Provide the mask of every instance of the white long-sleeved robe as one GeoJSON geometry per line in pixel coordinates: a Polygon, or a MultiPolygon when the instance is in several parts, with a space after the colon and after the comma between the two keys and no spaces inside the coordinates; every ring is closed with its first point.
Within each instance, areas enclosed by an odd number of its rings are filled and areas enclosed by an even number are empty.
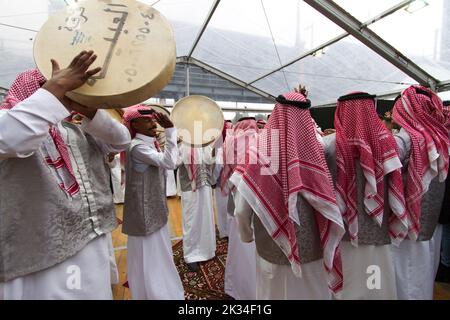
{"type": "MultiPolygon", "coordinates": [[[[173,260],[173,253],[167,224],[155,232],[146,236],[128,236],[127,249],[128,249],[127,260],[127,276],[132,296],[133,299],[172,300],[184,300],[184,291],[181,280],[173,260]]],[[[134,170],[140,172],[144,172],[150,165],[162,168],[166,170],[174,170],[177,161],[178,151],[176,145],[176,128],[169,128],[165,130],[166,136],[165,152],[159,152],[155,146],[155,138],[146,136],[141,134],[137,134],[135,139],[143,140],[144,144],[140,144],[133,148],[131,155],[134,170]]]]}
{"type": "MultiPolygon", "coordinates": [[[[108,240],[106,235],[102,235],[93,240],[75,255],[60,263],[50,268],[8,281],[0,284],[0,299],[112,299],[110,268],[110,254],[108,248],[108,240]],[[72,286],[67,284],[79,275],[79,285],[72,286]]],[[[68,111],[57,98],[44,89],[39,89],[29,98],[19,103],[10,110],[2,110],[0,114],[0,159],[28,157],[34,153],[48,135],[49,126],[57,125],[63,139],[66,135],[66,129],[61,125],[61,121],[70,115],[68,111]]],[[[118,122],[113,120],[105,110],[98,110],[96,114],[92,120],[85,118],[81,126],[84,131],[92,136],[105,154],[124,150],[130,144],[130,136],[128,130],[118,122]]],[[[77,167],[69,147],[68,149],[73,168],[77,167]]],[[[74,170],[75,177],[80,185],[82,185],[78,171],[74,170]]]]}
{"type": "Polygon", "coordinates": [[[213,192],[214,196],[215,220],[219,233],[220,238],[228,237],[229,218],[232,213],[229,214],[227,209],[228,199],[231,195],[223,195],[220,184],[220,177],[223,167],[221,163],[223,148],[218,148],[215,167],[214,169],[213,180],[217,182],[216,187],[213,192]]]}
{"type": "MultiPolygon", "coordinates": [[[[328,288],[322,259],[307,263],[302,264],[302,278],[297,278],[293,273],[290,265],[280,265],[271,263],[259,256],[256,251],[256,281],[255,285],[256,291],[256,299],[261,300],[285,300],[308,300],[312,299],[327,300],[332,298],[328,288]]],[[[235,218],[238,226],[241,239],[244,242],[250,242],[254,240],[253,234],[252,221],[253,210],[238,190],[235,195],[235,218]]],[[[252,272],[247,269],[247,273],[252,272]]]]}
{"type": "MultiPolygon", "coordinates": [[[[225,284],[225,292],[237,300],[256,300],[256,260],[257,256],[255,242],[243,242],[240,237],[236,216],[231,216],[228,227],[229,234],[228,241],[228,254],[227,256],[224,280],[225,284]]],[[[235,193],[236,203],[237,206],[236,211],[243,207],[242,203],[243,199],[240,195],[235,193]]]]}
{"type": "MultiPolygon", "coordinates": [[[[186,263],[191,263],[205,261],[211,259],[215,256],[216,246],[216,234],[215,230],[212,191],[212,187],[208,184],[197,188],[195,191],[181,191],[181,198],[183,221],[183,245],[184,259],[186,263]]],[[[196,160],[201,158],[208,163],[212,163],[211,154],[212,150],[209,146],[205,148],[195,148],[196,160]]],[[[184,165],[183,159],[186,159],[188,150],[191,147],[181,146],[179,154],[178,165],[184,165]]]]}
{"type": "Polygon", "coordinates": [[[113,161],[109,162],[108,163],[108,164],[110,168],[111,175],[111,179],[114,203],[119,204],[124,202],[125,189],[125,185],[122,181],[122,170],[120,162],[120,154],[116,154],[114,157],[113,161]]]}
{"type": "MultiPolygon", "coordinates": [[[[442,230],[439,224],[431,239],[427,241],[415,241],[407,239],[403,240],[399,247],[392,246],[392,250],[394,261],[397,289],[397,295],[399,300],[432,300],[434,292],[434,282],[437,270],[436,266],[439,259],[442,230]]],[[[402,161],[408,156],[410,148],[410,140],[409,136],[405,130],[401,129],[398,135],[395,135],[400,158],[402,161]]]]}
{"type": "Polygon", "coordinates": [[[175,180],[175,175],[174,170],[167,170],[166,173],[166,196],[169,197],[176,196],[177,194],[177,186],[175,180]]]}

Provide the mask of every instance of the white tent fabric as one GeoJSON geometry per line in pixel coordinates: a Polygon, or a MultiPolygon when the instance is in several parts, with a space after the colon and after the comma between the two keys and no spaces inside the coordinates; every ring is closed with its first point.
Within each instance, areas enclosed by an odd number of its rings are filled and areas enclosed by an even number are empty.
{"type": "MultiPolygon", "coordinates": [[[[199,66],[210,66],[212,72],[248,89],[254,89],[270,98],[286,91],[300,83],[307,84],[313,105],[318,106],[333,102],[341,95],[353,90],[361,90],[376,94],[392,94],[412,84],[420,82],[416,76],[412,78],[361,42],[313,7],[313,3],[325,3],[320,0],[246,0],[142,0],[147,4],[152,5],[168,19],[174,30],[179,62],[196,61],[199,66]],[[182,60],[188,57],[195,60],[182,60]]],[[[362,30],[373,31],[417,66],[436,80],[436,90],[441,91],[450,91],[450,1],[442,0],[359,0],[335,0],[334,2],[363,24],[362,30]]],[[[7,89],[18,73],[34,66],[32,54],[33,41],[37,31],[52,13],[71,4],[75,0],[0,0],[0,86],[7,89]]]]}

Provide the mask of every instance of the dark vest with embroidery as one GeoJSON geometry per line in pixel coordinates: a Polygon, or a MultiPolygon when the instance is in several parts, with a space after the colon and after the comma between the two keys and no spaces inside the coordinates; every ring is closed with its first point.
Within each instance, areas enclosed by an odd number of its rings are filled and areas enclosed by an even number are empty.
{"type": "Polygon", "coordinates": [[[127,153],[126,166],[126,179],[124,209],[124,217],[122,229],[123,233],[133,236],[147,236],[157,231],[167,223],[169,210],[168,211],[166,196],[166,186],[165,169],[150,165],[144,172],[138,172],[133,167],[133,162],[131,158],[131,152],[133,148],[140,144],[144,144],[142,140],[134,139],[131,143],[127,153]]]}
{"type": "MultiPolygon", "coordinates": [[[[214,165],[212,164],[208,164],[202,163],[204,164],[198,164],[194,165],[196,177],[196,188],[198,189],[204,186],[210,186],[215,184],[212,178],[212,172],[214,165]]],[[[191,181],[190,181],[188,172],[186,167],[183,163],[178,169],[179,174],[180,186],[182,192],[187,192],[192,191],[191,181]]]]}
{"type": "Polygon", "coordinates": [[[104,155],[93,138],[74,124],[62,123],[68,134],[63,136],[69,152],[78,165],[74,169],[81,191],[70,199],[54,179],[54,173],[47,165],[40,149],[27,158],[11,158],[0,161],[0,283],[46,269],[64,261],[84,248],[90,241],[103,234],[111,232],[117,225],[110,184],[109,169],[104,160],[104,155]]]}
{"type": "MultiPolygon", "coordinates": [[[[315,214],[313,209],[305,199],[299,194],[297,202],[297,206],[300,225],[295,224],[296,233],[299,256],[302,264],[318,260],[323,257],[323,252],[320,243],[320,237],[318,227],[315,218],[315,214]]],[[[289,265],[290,263],[282,251],[268,233],[260,220],[256,214],[254,214],[253,225],[254,226],[255,242],[258,255],[270,263],[281,265],[289,265]]],[[[329,146],[325,144],[324,148],[326,153],[330,151],[328,151],[329,146]]]]}

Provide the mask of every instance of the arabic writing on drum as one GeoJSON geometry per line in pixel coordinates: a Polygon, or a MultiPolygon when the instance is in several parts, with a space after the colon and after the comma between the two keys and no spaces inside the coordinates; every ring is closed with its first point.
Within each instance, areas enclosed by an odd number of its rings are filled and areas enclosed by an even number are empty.
{"type": "MultiPolygon", "coordinates": [[[[108,69],[115,53],[118,57],[124,50],[118,47],[119,39],[123,34],[127,35],[131,32],[126,28],[129,11],[127,4],[107,3],[102,11],[112,15],[111,22],[107,29],[113,33],[109,36],[106,36],[101,39],[109,43],[109,47],[102,64],[102,69],[100,73],[90,78],[87,82],[88,85],[94,86],[97,80],[104,79],[108,73],[108,69]]],[[[138,64],[141,57],[145,52],[144,47],[146,44],[148,34],[150,34],[150,26],[151,22],[154,18],[154,14],[151,9],[145,6],[138,6],[140,16],[142,20],[141,25],[137,29],[136,34],[131,41],[131,45],[128,50],[130,65],[124,69],[127,82],[133,82],[134,78],[138,75],[138,64]]],[[[81,7],[69,8],[69,15],[65,20],[65,26],[58,26],[58,30],[74,33],[70,38],[70,45],[73,46],[89,42],[93,38],[80,30],[84,24],[89,21],[88,13],[85,7],[81,7]]]]}
{"type": "Polygon", "coordinates": [[[154,8],[134,0],[80,0],[76,2],[72,0],[69,5],[62,10],[54,13],[41,27],[35,39],[33,51],[35,61],[38,68],[46,78],[50,77],[52,71],[50,58],[55,59],[61,65],[68,65],[74,56],[83,51],[94,51],[97,57],[91,68],[102,67],[101,71],[89,79],[86,84],[67,94],[71,99],[92,108],[112,108],[125,107],[139,103],[148,99],[160,91],[170,80],[175,69],[176,55],[176,49],[173,31],[168,20],[154,8]]]}
{"type": "Polygon", "coordinates": [[[102,38],[106,41],[111,42],[108,52],[103,64],[101,73],[90,78],[88,82],[89,85],[94,85],[97,79],[103,79],[106,75],[108,68],[112,58],[113,53],[126,22],[128,15],[128,10],[117,10],[120,8],[127,8],[127,6],[123,4],[107,4],[107,5],[118,9],[114,10],[109,7],[103,10],[106,12],[109,13],[117,14],[121,15],[118,17],[114,17],[112,21],[114,25],[112,28],[108,26],[108,30],[115,32],[113,38],[102,38]]]}
{"type": "Polygon", "coordinates": [[[148,20],[153,20],[154,16],[153,12],[140,12],[141,17],[145,19],[144,24],[145,26],[140,27],[138,30],[139,31],[135,38],[131,43],[132,46],[137,48],[130,49],[129,52],[132,62],[131,67],[127,68],[124,72],[129,76],[127,79],[128,82],[132,82],[134,77],[137,75],[138,71],[137,66],[137,62],[139,58],[144,52],[140,47],[144,45],[147,38],[146,35],[150,33],[150,27],[149,29],[150,21],[148,20]]]}

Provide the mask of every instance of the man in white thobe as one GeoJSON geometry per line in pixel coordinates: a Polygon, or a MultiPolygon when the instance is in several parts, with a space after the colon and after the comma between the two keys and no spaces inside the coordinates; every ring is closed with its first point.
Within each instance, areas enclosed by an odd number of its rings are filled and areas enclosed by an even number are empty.
{"type": "Polygon", "coordinates": [[[21,74],[12,85],[4,102],[0,108],[0,171],[0,299],[112,299],[108,239],[106,235],[116,227],[116,217],[110,188],[104,188],[110,183],[104,158],[107,153],[125,150],[131,141],[128,131],[122,124],[112,120],[106,111],[86,108],[65,97],[65,93],[79,87],[100,69],[87,70],[97,57],[92,51],[83,51],[73,59],[68,68],[60,69],[56,61],[52,60],[53,72],[52,78],[47,81],[37,69],[30,70],[21,74]],[[64,121],[73,110],[84,115],[83,124],[79,126],[64,121]]]}
{"type": "Polygon", "coordinates": [[[448,172],[448,161],[449,143],[448,130],[445,126],[442,101],[434,92],[429,89],[417,85],[406,88],[395,101],[393,111],[393,120],[400,128],[399,132],[394,135],[402,164],[405,183],[405,197],[407,206],[409,222],[408,238],[393,250],[398,300],[433,300],[434,283],[440,251],[442,229],[438,222],[445,191],[445,178],[448,172]]]}
{"type": "Polygon", "coordinates": [[[236,167],[229,181],[236,187],[235,202],[235,215],[242,242],[256,241],[256,299],[331,299],[330,291],[338,295],[342,288],[342,276],[338,246],[344,232],[343,223],[334,196],[331,178],[325,160],[323,147],[319,144],[309,110],[311,104],[303,92],[295,91],[278,96],[276,105],[259,139],[260,148],[250,147],[250,156],[258,159],[256,164],[250,163],[236,167]]]}
{"type": "Polygon", "coordinates": [[[178,171],[181,191],[181,198],[183,221],[183,244],[184,260],[192,271],[198,271],[198,262],[206,261],[211,259],[215,256],[216,246],[216,236],[214,218],[212,190],[212,173],[213,167],[212,148],[208,146],[204,148],[193,148],[182,143],[179,149],[178,171]]]}
{"type": "Polygon", "coordinates": [[[166,170],[173,170],[176,164],[178,151],[176,143],[176,130],[170,120],[165,115],[153,111],[150,107],[143,105],[139,105],[127,108],[124,114],[124,120],[133,138],[131,145],[127,152],[126,171],[126,192],[125,196],[123,232],[128,235],[127,276],[133,299],[184,300],[184,291],[181,280],[173,260],[173,255],[167,222],[169,213],[166,197],[166,170]],[[164,153],[160,149],[156,137],[157,122],[166,129],[166,140],[164,153]]]}

